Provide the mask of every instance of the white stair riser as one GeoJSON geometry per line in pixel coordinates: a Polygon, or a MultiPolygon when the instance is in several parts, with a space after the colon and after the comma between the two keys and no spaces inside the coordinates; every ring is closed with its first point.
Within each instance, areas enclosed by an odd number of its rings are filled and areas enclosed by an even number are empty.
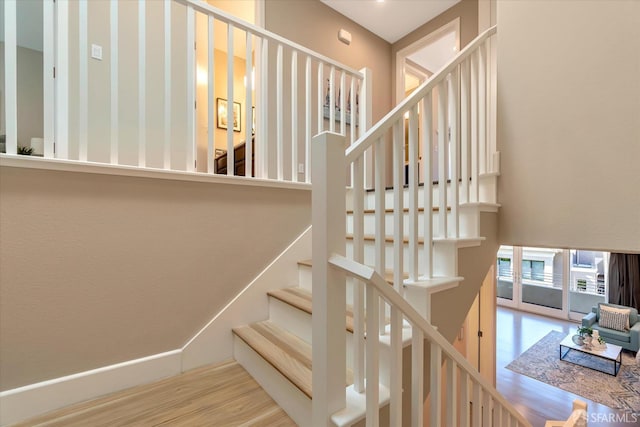
{"type": "MultiPolygon", "coordinates": [[[[281,328],[295,335],[307,343],[312,344],[312,324],[311,315],[299,309],[277,299],[269,296],[269,320],[281,328]]],[[[353,335],[345,329],[347,341],[347,367],[352,370],[353,364],[352,341],[353,335]]]]}
{"type": "MultiPolygon", "coordinates": [[[[479,237],[479,209],[476,205],[469,207],[459,207],[458,223],[459,237],[479,237]]],[[[374,213],[366,213],[364,216],[364,231],[365,235],[374,235],[376,222],[374,213]]],[[[441,216],[440,212],[432,212],[432,231],[434,236],[441,236],[440,224],[441,220],[441,216]]],[[[385,215],[385,233],[392,236],[394,228],[394,214],[388,211],[385,215]]],[[[448,236],[455,236],[453,217],[453,212],[447,211],[447,220],[448,236]]],[[[418,232],[420,236],[424,236],[424,212],[419,212],[418,217],[418,232]]],[[[403,230],[405,236],[409,236],[409,212],[403,213],[403,230]]],[[[347,234],[353,234],[353,214],[347,214],[347,234]]]]}
{"type": "Polygon", "coordinates": [[[310,292],[312,291],[312,270],[311,266],[304,265],[302,264],[298,264],[298,273],[299,279],[298,286],[310,292]]]}
{"type": "MultiPolygon", "coordinates": [[[[433,253],[433,276],[457,276],[457,245],[453,242],[434,242],[433,253]]],[[[371,241],[364,241],[364,264],[369,265],[375,265],[375,242],[371,241]]],[[[392,242],[386,242],[385,247],[385,269],[393,270],[394,256],[394,248],[392,242]]],[[[421,275],[426,273],[424,245],[418,245],[418,270],[421,275]]],[[[403,263],[405,271],[409,271],[409,259],[408,254],[409,248],[409,244],[403,244],[403,263]]],[[[353,253],[353,241],[347,240],[346,253],[347,257],[352,257],[353,253]]]]}
{"type": "MultiPolygon", "coordinates": [[[[479,183],[479,200],[463,200],[461,190],[462,184],[458,184],[459,196],[459,202],[474,202],[497,203],[496,189],[497,187],[497,176],[491,175],[481,176],[479,183]]],[[[375,206],[375,191],[367,191],[365,197],[364,209],[373,209],[375,206]]],[[[385,190],[385,207],[389,208],[394,206],[394,196],[392,190],[385,190]]],[[[433,204],[437,205],[439,198],[439,185],[433,186],[432,198],[433,204]]],[[[424,187],[419,187],[418,192],[418,206],[424,206],[424,187]]],[[[407,207],[409,202],[409,193],[406,188],[403,192],[403,206],[407,207]]],[[[452,197],[452,192],[450,182],[447,186],[447,200],[450,201],[452,197]]],[[[347,203],[348,208],[351,209],[352,203],[347,203]]]]}
{"type": "Polygon", "coordinates": [[[234,335],[234,358],[246,370],[289,416],[298,425],[308,425],[311,418],[312,406],[311,399],[296,387],[270,364],[242,340],[238,337],[234,335]]]}
{"type": "MultiPolygon", "coordinates": [[[[300,281],[298,286],[312,292],[312,267],[305,265],[299,265],[298,266],[300,281]]],[[[346,303],[353,306],[353,283],[351,280],[347,280],[346,285],[346,303]]]]}

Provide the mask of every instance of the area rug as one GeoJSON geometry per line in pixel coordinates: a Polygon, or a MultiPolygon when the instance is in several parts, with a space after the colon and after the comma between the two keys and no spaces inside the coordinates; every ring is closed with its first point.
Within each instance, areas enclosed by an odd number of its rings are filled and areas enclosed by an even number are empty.
{"type": "MultiPolygon", "coordinates": [[[[616,377],[565,361],[559,361],[559,344],[567,334],[556,331],[552,331],[544,337],[507,366],[506,368],[520,374],[524,375],[615,409],[634,411],[640,411],[640,365],[636,364],[635,358],[628,352],[622,352],[622,365],[616,377]]],[[[574,351],[568,353],[568,359],[590,364],[590,366],[606,363],[601,367],[612,373],[614,363],[574,351]]]]}

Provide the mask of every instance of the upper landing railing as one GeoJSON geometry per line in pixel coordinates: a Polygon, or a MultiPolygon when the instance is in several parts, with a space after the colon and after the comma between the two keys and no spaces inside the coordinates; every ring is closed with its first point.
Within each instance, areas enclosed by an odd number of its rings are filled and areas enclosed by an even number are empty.
{"type": "Polygon", "coordinates": [[[213,7],[201,0],[71,1],[36,0],[30,2],[4,0],[4,43],[6,154],[17,154],[20,147],[35,148],[34,154],[51,158],[213,174],[241,175],[295,182],[310,182],[310,144],[312,136],[326,130],[341,133],[354,142],[370,124],[370,79],[366,70],[355,70],[213,7]],[[16,20],[29,14],[34,7],[42,8],[42,99],[25,110],[18,102],[24,96],[17,91],[25,70],[20,69],[21,39],[26,27],[16,20]],[[27,114],[39,110],[42,114],[27,114]]]}

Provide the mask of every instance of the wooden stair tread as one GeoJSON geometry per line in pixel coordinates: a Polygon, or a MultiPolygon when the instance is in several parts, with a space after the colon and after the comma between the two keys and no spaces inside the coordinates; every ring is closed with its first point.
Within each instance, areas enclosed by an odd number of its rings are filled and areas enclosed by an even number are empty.
{"type": "MultiPolygon", "coordinates": [[[[312,294],[308,291],[302,288],[296,287],[292,287],[290,288],[284,288],[267,292],[268,295],[307,313],[307,314],[312,315],[312,294]]],[[[346,330],[351,333],[353,333],[353,311],[351,306],[347,305],[346,314],[346,330]]],[[[311,265],[309,260],[309,266],[311,265]]]]}
{"type": "MultiPolygon", "coordinates": [[[[476,237],[442,238],[434,237],[434,242],[453,242],[468,243],[484,241],[486,237],[476,237]]],[[[374,235],[365,235],[363,237],[364,241],[374,241],[376,240],[374,235]]],[[[390,243],[394,242],[394,236],[385,236],[385,242],[390,243]]],[[[353,240],[354,238],[353,234],[347,234],[346,237],[347,240],[353,240]]],[[[419,237],[418,244],[423,245],[424,243],[424,239],[419,237]]],[[[404,237],[402,242],[407,245],[409,242],[408,238],[404,237]]]]}
{"type": "MultiPolygon", "coordinates": [[[[406,281],[409,277],[408,273],[404,273],[403,276],[405,280],[404,285],[405,286],[430,289],[436,290],[448,288],[452,284],[463,281],[465,279],[459,276],[453,277],[446,276],[434,277],[427,279],[420,279],[415,283],[411,283],[406,281]]],[[[393,285],[393,270],[385,270],[385,279],[389,285],[393,285]]],[[[312,268],[312,260],[304,260],[298,261],[298,265],[312,268]]]]}
{"type": "MultiPolygon", "coordinates": [[[[295,335],[281,328],[269,321],[263,321],[232,329],[233,333],[241,339],[296,387],[308,397],[312,399],[312,350],[309,344],[295,335]]],[[[353,373],[348,369],[345,375],[345,387],[353,383],[353,373]]]]}
{"type": "MultiPolygon", "coordinates": [[[[375,213],[375,209],[364,209],[363,212],[365,214],[371,214],[375,213]]],[[[387,213],[393,213],[395,209],[391,208],[385,208],[384,212],[387,213]]],[[[437,206],[433,206],[432,208],[432,212],[439,212],[440,208],[437,206]]],[[[351,209],[347,209],[347,214],[353,214],[355,210],[351,209]]],[[[409,208],[403,208],[403,213],[407,213],[409,212],[409,208]]],[[[418,212],[424,212],[424,207],[420,207],[419,209],[418,207],[418,212]]],[[[447,207],[447,211],[449,212],[451,211],[451,207],[447,207]]]]}

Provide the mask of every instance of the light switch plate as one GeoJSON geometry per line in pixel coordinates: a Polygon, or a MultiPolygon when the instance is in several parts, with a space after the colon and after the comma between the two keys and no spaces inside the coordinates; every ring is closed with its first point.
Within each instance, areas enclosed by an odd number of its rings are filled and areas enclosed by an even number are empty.
{"type": "Polygon", "coordinates": [[[91,57],[98,60],[102,60],[102,46],[96,45],[97,44],[92,44],[91,47],[91,57]]]}

